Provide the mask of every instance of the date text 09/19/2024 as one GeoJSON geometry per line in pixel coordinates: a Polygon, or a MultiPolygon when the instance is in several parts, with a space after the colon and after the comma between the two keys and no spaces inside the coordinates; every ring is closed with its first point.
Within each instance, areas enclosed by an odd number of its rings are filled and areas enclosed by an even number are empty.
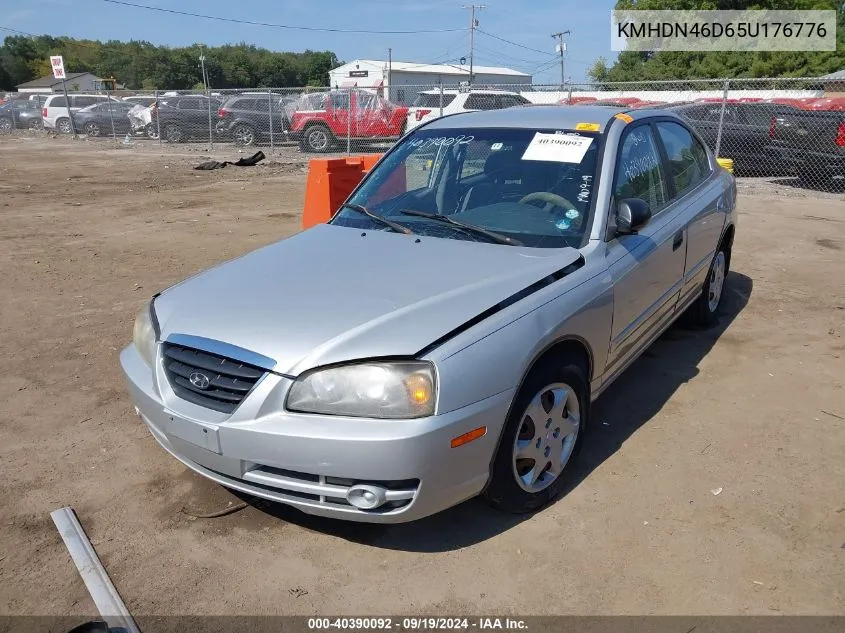
{"type": "Polygon", "coordinates": [[[351,630],[398,630],[402,631],[423,630],[494,630],[499,629],[526,630],[527,626],[523,619],[492,617],[460,618],[438,617],[406,617],[401,619],[388,617],[340,617],[338,618],[309,618],[307,624],[308,630],[330,630],[334,629],[351,630]]]}

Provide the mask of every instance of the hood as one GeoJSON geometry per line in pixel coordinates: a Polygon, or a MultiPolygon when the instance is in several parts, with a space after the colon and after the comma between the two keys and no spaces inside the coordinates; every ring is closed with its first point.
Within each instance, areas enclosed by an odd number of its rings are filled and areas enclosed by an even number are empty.
{"type": "Polygon", "coordinates": [[[535,249],[401,234],[383,231],[369,231],[323,224],[198,274],[165,291],[156,299],[155,308],[163,340],[175,333],[215,339],[275,359],[275,372],[293,375],[319,365],[371,357],[412,356],[441,337],[505,299],[578,260],[580,253],[574,249],[535,249]]]}

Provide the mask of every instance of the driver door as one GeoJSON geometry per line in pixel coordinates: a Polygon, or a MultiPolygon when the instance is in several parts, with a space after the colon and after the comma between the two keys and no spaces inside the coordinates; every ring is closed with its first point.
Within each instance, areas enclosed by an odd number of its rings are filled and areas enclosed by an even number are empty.
{"type": "Polygon", "coordinates": [[[629,125],[620,140],[610,213],[612,218],[616,202],[625,198],[641,198],[650,205],[652,218],[636,235],[609,236],[606,255],[614,287],[614,306],[612,331],[609,349],[608,377],[623,369],[652,339],[673,316],[684,277],[686,249],[683,222],[677,209],[672,207],[664,162],[653,127],[647,122],[629,125]]]}

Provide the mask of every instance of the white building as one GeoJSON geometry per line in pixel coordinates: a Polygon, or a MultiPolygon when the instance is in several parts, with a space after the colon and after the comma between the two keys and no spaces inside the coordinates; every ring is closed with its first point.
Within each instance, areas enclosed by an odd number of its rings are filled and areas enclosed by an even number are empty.
{"type": "MultiPolygon", "coordinates": [[[[395,102],[409,104],[413,102],[418,92],[441,84],[454,87],[468,81],[470,72],[469,65],[427,64],[406,62],[370,60],[355,60],[329,71],[331,88],[355,87],[381,89],[384,96],[395,102]]],[[[532,75],[508,68],[473,65],[473,86],[513,85],[530,87],[532,83],[532,75]]]]}

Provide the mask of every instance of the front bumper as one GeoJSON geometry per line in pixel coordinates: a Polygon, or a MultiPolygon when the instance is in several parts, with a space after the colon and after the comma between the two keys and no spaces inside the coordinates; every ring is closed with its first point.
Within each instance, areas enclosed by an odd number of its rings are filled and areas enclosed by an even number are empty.
{"type": "Polygon", "coordinates": [[[376,420],[287,413],[281,405],[292,381],[274,374],[267,374],[230,417],[181,400],[171,391],[159,359],[154,373],[131,345],[121,352],[121,363],[132,400],[140,416],[160,445],[192,470],[228,488],[289,505],[310,514],[353,521],[377,523],[403,523],[431,515],[480,494],[488,479],[491,460],[513,395],[510,390],[450,413],[417,420],[376,420]],[[345,499],[350,487],[357,484],[376,485],[386,489],[387,503],[374,510],[360,510],[345,499]],[[486,424],[488,430],[486,436],[457,448],[451,448],[451,439],[486,424]]]}

